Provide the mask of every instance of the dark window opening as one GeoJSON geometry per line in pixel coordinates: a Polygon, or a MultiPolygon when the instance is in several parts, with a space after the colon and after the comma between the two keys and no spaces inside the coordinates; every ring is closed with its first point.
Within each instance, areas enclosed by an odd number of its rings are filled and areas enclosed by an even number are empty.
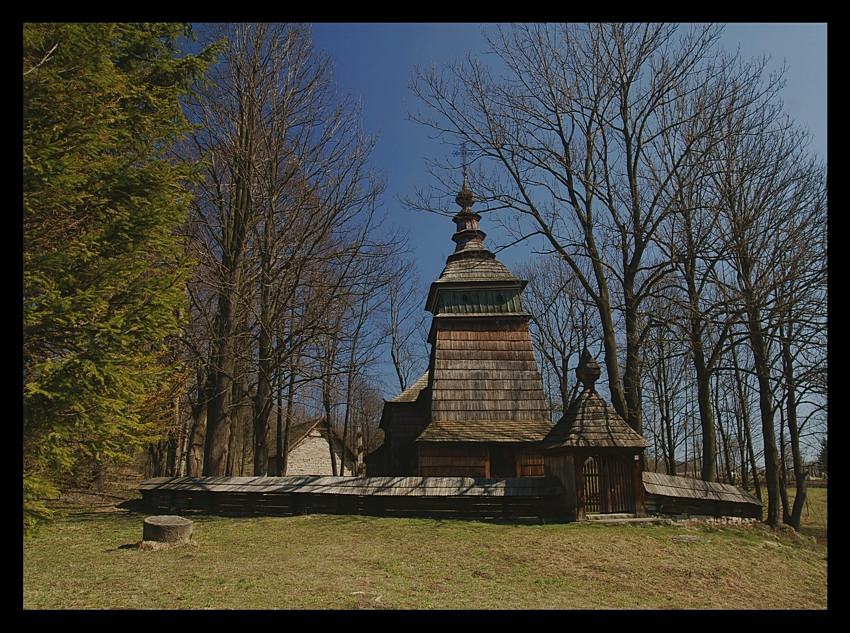
{"type": "Polygon", "coordinates": [[[497,478],[516,477],[516,470],[515,453],[513,449],[508,447],[490,447],[490,469],[492,478],[497,478]]]}

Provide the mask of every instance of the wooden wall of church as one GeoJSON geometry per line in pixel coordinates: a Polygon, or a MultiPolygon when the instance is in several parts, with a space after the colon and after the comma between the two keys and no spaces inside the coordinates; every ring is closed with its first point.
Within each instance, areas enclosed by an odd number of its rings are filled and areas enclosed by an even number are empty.
{"type": "Polygon", "coordinates": [[[489,469],[488,450],[486,445],[428,444],[421,444],[418,451],[419,469],[419,476],[454,476],[477,477],[485,478],[490,476],[489,469]]]}

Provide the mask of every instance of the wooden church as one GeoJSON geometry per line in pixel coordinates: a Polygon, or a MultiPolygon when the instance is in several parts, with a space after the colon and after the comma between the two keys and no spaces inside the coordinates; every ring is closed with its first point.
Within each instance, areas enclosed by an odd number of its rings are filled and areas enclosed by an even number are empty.
{"type": "Polygon", "coordinates": [[[434,315],[429,335],[431,350],[428,370],[409,388],[385,404],[380,425],[386,438],[380,449],[367,458],[367,475],[462,476],[484,478],[539,477],[554,473],[566,486],[571,515],[579,518],[588,512],[643,512],[643,492],[639,458],[647,443],[595,392],[594,383],[601,373],[598,365],[585,350],[577,375],[585,388],[557,425],[552,425],[528,328],[531,315],[523,309],[522,292],[527,282],[514,276],[484,244],[485,234],[479,227],[480,215],[473,211],[474,196],[465,180],[455,200],[462,209],[452,218],[457,228],[452,238],[456,245],[439,278],[431,285],[425,308],[434,315]]]}
{"type": "Polygon", "coordinates": [[[385,435],[384,445],[367,460],[367,474],[492,477],[543,476],[541,442],[552,427],[528,328],[530,316],[523,308],[521,294],[526,282],[513,275],[484,244],[485,234],[479,228],[480,215],[473,211],[474,196],[465,180],[456,200],[461,209],[453,218],[457,228],[452,238],[456,245],[439,278],[431,285],[425,308],[434,315],[429,335],[431,351],[428,371],[405,391],[385,404],[380,425],[385,435]]]}

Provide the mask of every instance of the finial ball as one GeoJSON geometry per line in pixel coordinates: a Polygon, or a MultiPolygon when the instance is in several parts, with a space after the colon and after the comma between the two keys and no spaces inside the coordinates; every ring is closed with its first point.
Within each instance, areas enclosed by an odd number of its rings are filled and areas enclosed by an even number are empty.
{"type": "Polygon", "coordinates": [[[599,365],[595,359],[590,355],[589,351],[586,347],[581,354],[579,365],[576,370],[576,375],[579,381],[583,384],[585,388],[593,389],[595,383],[601,375],[601,370],[599,365]]]}
{"type": "Polygon", "coordinates": [[[475,197],[468,184],[465,178],[462,188],[455,198],[457,204],[464,209],[471,208],[475,201],[475,197]]]}

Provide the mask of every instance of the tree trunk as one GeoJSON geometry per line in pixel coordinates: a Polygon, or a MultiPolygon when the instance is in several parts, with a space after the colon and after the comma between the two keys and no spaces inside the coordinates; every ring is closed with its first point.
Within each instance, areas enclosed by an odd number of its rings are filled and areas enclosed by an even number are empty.
{"type": "Polygon", "coordinates": [[[779,478],[779,486],[781,505],[782,521],[787,524],[790,522],[790,506],[787,494],[787,465],[785,435],[785,428],[784,412],[780,406],[780,429],[779,452],[780,457],[779,478]]]}
{"type": "Polygon", "coordinates": [[[659,339],[658,344],[658,357],[656,365],[656,377],[655,384],[659,415],[661,419],[661,439],[662,451],[664,456],[667,474],[676,476],[675,444],[672,430],[671,407],[669,396],[669,386],[667,382],[667,367],[662,346],[659,339]]]}
{"type": "Polygon", "coordinates": [[[325,422],[327,426],[328,432],[327,438],[329,450],[333,476],[337,476],[338,472],[335,453],[333,445],[333,438],[331,412],[332,412],[330,386],[329,384],[330,376],[323,383],[323,405],[325,416],[325,422]]]}
{"type": "MultiPolygon", "coordinates": [[[[286,445],[284,433],[283,415],[283,372],[281,366],[276,374],[276,397],[277,401],[275,427],[275,454],[274,469],[273,476],[284,476],[286,462],[285,457],[286,453],[285,449],[286,445]]],[[[289,403],[286,404],[288,409],[289,403]]]]}
{"type": "Polygon", "coordinates": [[[176,439],[175,452],[172,465],[171,476],[178,477],[182,476],[182,473],[185,462],[184,456],[186,435],[186,424],[182,419],[180,405],[180,395],[174,397],[174,407],[176,435],[176,439]]]}
{"type": "Polygon", "coordinates": [[[272,355],[273,351],[272,340],[265,327],[261,327],[258,346],[258,379],[257,390],[254,401],[253,412],[254,446],[254,466],[253,470],[255,476],[265,476],[268,471],[269,452],[268,447],[269,421],[272,405],[272,388],[271,379],[274,368],[272,355]]]}
{"type": "Polygon", "coordinates": [[[749,399],[746,394],[736,351],[736,346],[733,345],[731,349],[733,358],[735,383],[741,408],[741,412],[750,467],[753,479],[753,483],[756,494],[759,500],[762,500],[762,495],[751,429],[750,422],[750,416],[749,399]]]}
{"type": "Polygon", "coordinates": [[[561,415],[565,414],[570,405],[569,378],[568,359],[569,351],[561,355],[561,370],[559,378],[559,386],[562,405],[561,415]]]}
{"type": "Polygon", "coordinates": [[[237,154],[234,161],[234,170],[232,215],[224,231],[221,263],[224,273],[218,297],[216,327],[216,337],[217,349],[214,362],[212,398],[209,403],[203,474],[211,476],[223,475],[227,468],[231,430],[232,388],[236,366],[236,302],[240,291],[243,254],[245,249],[249,218],[251,214],[251,193],[255,120],[253,95],[245,93],[239,94],[237,154]]]}
{"type": "Polygon", "coordinates": [[[235,367],[234,356],[234,342],[230,334],[232,328],[229,299],[222,296],[219,303],[219,318],[222,323],[217,330],[225,335],[219,337],[218,350],[215,361],[215,369],[211,369],[212,397],[208,403],[203,475],[208,476],[223,476],[227,466],[228,449],[231,431],[232,379],[235,367]]]}
{"type": "MultiPolygon", "coordinates": [[[[362,328],[364,323],[368,305],[368,293],[360,298],[360,302],[358,318],[352,339],[348,362],[346,380],[346,406],[342,439],[342,462],[340,466],[340,475],[344,475],[345,469],[347,450],[348,435],[351,418],[352,396],[355,374],[355,365],[357,348],[362,328]]],[[[353,469],[353,464],[349,466],[353,469]]]]}
{"type": "Polygon", "coordinates": [[[204,445],[200,440],[201,430],[206,426],[207,410],[207,403],[205,398],[199,403],[192,406],[192,420],[187,443],[185,475],[191,477],[196,477],[200,475],[202,463],[204,445]]]}
{"type": "Polygon", "coordinates": [[[793,372],[793,365],[790,346],[791,337],[793,332],[792,325],[788,324],[788,337],[782,336],[782,348],[783,368],[786,396],[787,418],[792,454],[795,483],[795,498],[788,523],[796,530],[800,529],[801,518],[807,497],[806,473],[800,450],[799,439],[799,427],[797,423],[796,384],[793,372]]]}
{"type": "Polygon", "coordinates": [[[608,377],[612,404],[617,412],[628,421],[628,409],[619,370],[619,364],[617,356],[616,331],[611,313],[610,305],[607,299],[607,284],[604,280],[604,273],[600,270],[597,276],[602,274],[602,279],[605,284],[604,290],[597,305],[603,332],[603,338],[604,360],[608,377]]]}
{"type": "Polygon", "coordinates": [[[247,423],[242,430],[241,447],[239,465],[239,475],[243,477],[246,473],[246,463],[247,465],[251,453],[253,434],[253,427],[247,423]]]}
{"type": "Polygon", "coordinates": [[[287,387],[287,400],[285,420],[283,425],[281,425],[281,418],[278,419],[278,427],[282,435],[282,439],[278,446],[280,466],[280,474],[285,476],[288,466],[289,440],[293,409],[295,392],[294,392],[296,368],[297,366],[294,360],[290,365],[289,377],[287,387]]]}
{"type": "Polygon", "coordinates": [[[241,406],[237,404],[234,408],[235,410],[231,425],[231,432],[228,441],[225,476],[229,477],[233,476],[234,460],[236,439],[238,436],[241,429],[240,421],[241,421],[239,413],[241,406]]]}
{"type": "Polygon", "coordinates": [[[711,401],[711,390],[710,385],[711,373],[706,367],[701,338],[698,332],[693,330],[697,325],[692,318],[691,342],[693,349],[693,361],[696,374],[698,403],[702,433],[702,479],[711,482],[716,481],[715,461],[716,457],[716,430],[714,414],[711,401]]]}
{"type": "Polygon", "coordinates": [[[744,408],[744,425],[750,466],[755,492],[758,499],[762,501],[763,499],[759,475],[750,425],[749,412],[749,407],[744,408]]]}
{"type": "Polygon", "coordinates": [[[736,484],[732,472],[732,462],[728,439],[723,424],[721,416],[720,399],[720,387],[719,380],[715,380],[715,404],[714,408],[717,418],[717,427],[720,433],[722,445],[723,456],[723,460],[725,464],[725,475],[726,483],[736,484]]]}
{"type": "Polygon", "coordinates": [[[759,388],[759,402],[762,426],[762,434],[764,449],[765,473],[765,485],[768,495],[768,505],[766,522],[773,527],[777,527],[780,521],[779,494],[779,468],[775,429],[773,418],[772,394],[770,386],[770,371],[768,351],[759,317],[749,300],[747,310],[749,340],[752,348],[759,388]]]}
{"type": "Polygon", "coordinates": [[[624,289],[625,301],[626,350],[626,364],[623,377],[623,389],[626,408],[624,417],[629,426],[639,434],[643,435],[640,380],[641,371],[638,326],[637,301],[634,295],[632,286],[633,282],[631,276],[627,274],[625,283],[630,284],[624,289]]]}
{"type": "Polygon", "coordinates": [[[735,427],[738,444],[741,486],[746,490],[749,490],[749,480],[747,462],[747,440],[744,431],[743,422],[743,418],[741,410],[741,405],[738,401],[738,395],[733,396],[736,427],[735,427]]]}
{"type": "Polygon", "coordinates": [[[233,476],[238,466],[238,459],[241,453],[238,443],[244,434],[244,429],[251,424],[252,407],[244,377],[246,368],[243,361],[237,364],[240,377],[233,381],[232,396],[232,427],[228,444],[226,476],[233,476]]]}

